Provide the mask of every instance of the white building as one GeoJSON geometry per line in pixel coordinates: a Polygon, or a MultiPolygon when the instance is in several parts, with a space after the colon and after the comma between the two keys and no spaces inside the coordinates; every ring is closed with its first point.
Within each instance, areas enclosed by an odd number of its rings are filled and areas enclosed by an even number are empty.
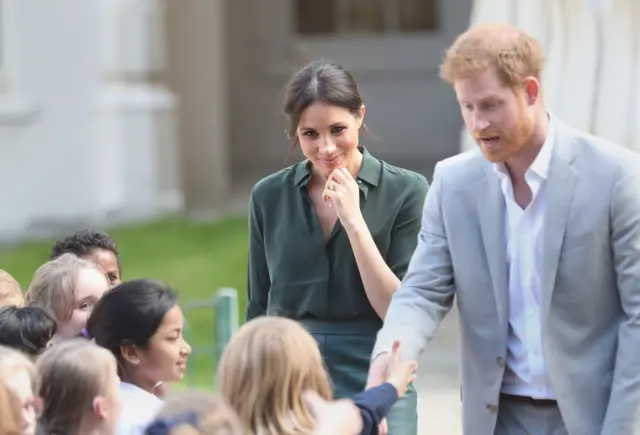
{"type": "Polygon", "coordinates": [[[549,107],[568,123],[639,150],[640,146],[640,25],[640,1],[632,0],[232,0],[0,0],[0,241],[53,232],[90,223],[99,224],[150,218],[169,211],[206,211],[222,205],[232,192],[265,173],[283,165],[288,148],[280,106],[283,86],[294,67],[314,56],[335,59],[354,72],[366,97],[368,124],[383,142],[370,142],[369,149],[382,158],[429,174],[434,162],[468,146],[452,91],[438,79],[437,69],[444,49],[470,22],[509,21],[521,26],[543,41],[549,60],[544,79],[549,107]]]}

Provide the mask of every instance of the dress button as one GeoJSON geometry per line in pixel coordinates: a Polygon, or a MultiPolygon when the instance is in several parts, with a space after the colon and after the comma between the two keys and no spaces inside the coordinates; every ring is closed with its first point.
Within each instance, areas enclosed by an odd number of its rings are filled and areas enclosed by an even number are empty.
{"type": "Polygon", "coordinates": [[[498,407],[495,405],[491,404],[487,404],[486,407],[487,410],[492,413],[496,413],[498,411],[498,407]]]}
{"type": "Polygon", "coordinates": [[[358,179],[357,182],[358,184],[362,184],[362,180],[358,179]]]}
{"type": "Polygon", "coordinates": [[[505,361],[502,357],[498,357],[496,360],[497,364],[501,367],[504,367],[505,365],[505,361]]]}

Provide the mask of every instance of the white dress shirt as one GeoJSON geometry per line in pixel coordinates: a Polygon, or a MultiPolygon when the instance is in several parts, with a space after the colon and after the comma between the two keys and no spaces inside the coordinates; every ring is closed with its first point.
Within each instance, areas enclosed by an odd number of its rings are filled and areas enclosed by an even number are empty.
{"type": "Polygon", "coordinates": [[[547,138],[536,158],[525,174],[525,180],[532,192],[532,200],[524,210],[515,202],[512,183],[504,165],[496,164],[493,168],[500,178],[506,205],[506,247],[509,277],[509,330],[507,348],[506,368],[502,386],[502,393],[531,397],[537,399],[554,399],[542,350],[542,337],[540,313],[542,247],[542,232],[546,201],[546,185],[553,146],[554,128],[552,120],[547,138]]]}
{"type": "Polygon", "coordinates": [[[116,435],[143,435],[147,426],[151,423],[164,403],[156,396],[135,385],[121,381],[119,390],[121,405],[121,414],[117,424],[116,435]]]}

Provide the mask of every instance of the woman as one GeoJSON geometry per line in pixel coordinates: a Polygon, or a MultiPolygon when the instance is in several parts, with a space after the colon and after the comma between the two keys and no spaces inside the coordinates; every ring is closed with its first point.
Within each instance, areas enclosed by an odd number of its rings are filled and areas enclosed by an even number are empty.
{"type": "Polygon", "coordinates": [[[80,339],[72,339],[48,349],[37,359],[37,368],[42,380],[40,392],[44,405],[39,422],[42,435],[114,435],[121,408],[118,392],[119,380],[117,374],[117,367],[115,359],[111,353],[89,341],[80,339]]]}
{"type": "MultiPolygon", "coordinates": [[[[284,316],[301,321],[317,339],[337,397],[351,397],[364,389],[373,345],[392,296],[407,270],[411,256],[416,246],[427,185],[425,177],[378,160],[359,144],[359,131],[364,129],[365,108],[358,88],[351,74],[340,66],[317,60],[305,66],[294,75],[287,86],[284,106],[289,122],[289,134],[294,146],[299,146],[306,160],[268,176],[254,186],[251,196],[247,320],[263,315],[284,316]]],[[[416,391],[412,389],[396,404],[389,417],[391,434],[414,434],[417,430],[416,391]],[[394,426],[395,417],[400,425],[394,426]]]]}
{"type": "Polygon", "coordinates": [[[191,349],[183,337],[183,314],[177,302],[176,296],[169,286],[161,282],[147,279],[138,279],[122,283],[104,295],[96,305],[87,323],[86,332],[97,344],[110,350],[118,361],[118,371],[121,381],[119,389],[123,407],[116,433],[120,435],[142,435],[146,426],[151,422],[163,403],[155,394],[158,386],[166,382],[177,382],[183,379],[191,349]]]}

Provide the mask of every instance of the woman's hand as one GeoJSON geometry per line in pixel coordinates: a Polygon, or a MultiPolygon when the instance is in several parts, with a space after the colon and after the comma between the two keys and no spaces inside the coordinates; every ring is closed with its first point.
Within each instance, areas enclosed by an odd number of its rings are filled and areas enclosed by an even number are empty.
{"type": "Polygon", "coordinates": [[[387,382],[388,382],[394,386],[398,392],[398,397],[401,397],[405,394],[409,384],[415,379],[417,367],[418,366],[416,361],[402,361],[400,353],[400,342],[396,340],[393,344],[392,351],[390,356],[387,370],[388,376],[387,382]]]}
{"type": "Polygon", "coordinates": [[[325,201],[330,201],[330,205],[335,208],[338,217],[344,228],[348,231],[364,222],[360,207],[360,190],[354,178],[346,168],[334,170],[329,177],[325,186],[322,196],[325,201]]]}

